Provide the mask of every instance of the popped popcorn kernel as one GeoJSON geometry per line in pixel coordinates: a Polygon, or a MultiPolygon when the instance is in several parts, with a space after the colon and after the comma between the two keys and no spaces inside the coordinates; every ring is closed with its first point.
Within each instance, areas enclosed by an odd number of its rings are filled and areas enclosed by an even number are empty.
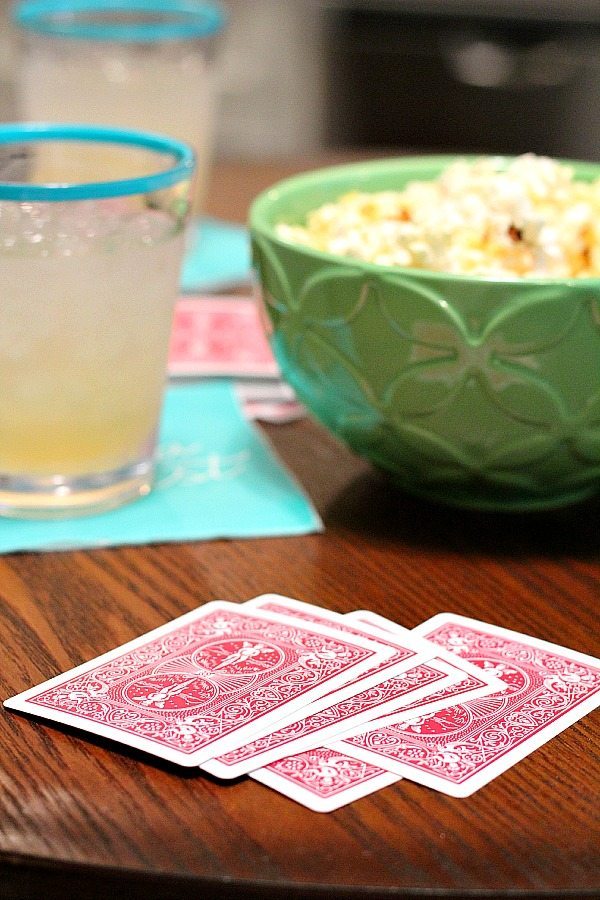
{"type": "Polygon", "coordinates": [[[483,157],[472,162],[457,159],[434,181],[413,181],[400,191],[372,192],[352,191],[308,213],[305,225],[278,224],[277,231],[279,238],[327,252],[389,266],[411,267],[451,273],[503,278],[518,277],[600,277],[600,179],[590,183],[575,180],[572,166],[530,153],[514,158],[507,166],[501,157],[483,157]]]}

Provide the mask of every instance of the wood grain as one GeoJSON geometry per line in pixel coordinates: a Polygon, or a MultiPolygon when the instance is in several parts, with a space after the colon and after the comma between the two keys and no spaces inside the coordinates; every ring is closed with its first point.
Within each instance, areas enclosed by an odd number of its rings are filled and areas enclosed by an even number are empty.
{"type": "MultiPolygon", "coordinates": [[[[166,764],[98,739],[0,711],[0,894],[1,900],[122,897],[286,898],[486,897],[600,897],[598,806],[598,711],[586,717],[473,796],[459,801],[404,781],[329,815],[314,814],[248,778],[229,783],[166,764]]],[[[313,498],[327,525],[323,534],[289,538],[205,542],[44,554],[12,554],[0,558],[0,695],[4,698],[107,650],[211,599],[244,600],[265,591],[279,592],[341,611],[364,606],[411,627],[436,612],[450,609],[597,655],[599,590],[598,503],[545,515],[513,516],[474,514],[429,505],[396,492],[387,480],[308,421],[265,429],[276,449],[313,498]]],[[[235,211],[242,221],[248,197],[278,170],[229,164],[216,171],[221,192],[212,209],[235,211]]]]}

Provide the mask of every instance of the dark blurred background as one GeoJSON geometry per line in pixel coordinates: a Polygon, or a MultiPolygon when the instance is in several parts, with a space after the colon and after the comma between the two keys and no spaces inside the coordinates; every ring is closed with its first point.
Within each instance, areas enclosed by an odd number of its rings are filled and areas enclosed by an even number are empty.
{"type": "MultiPolygon", "coordinates": [[[[349,0],[229,0],[230,25],[224,40],[219,75],[221,98],[217,155],[239,158],[278,158],[335,149],[352,149],[520,153],[526,151],[598,161],[600,141],[600,0],[396,0],[360,2],[349,0]]],[[[10,0],[0,0],[0,118],[11,118],[11,77],[15,55],[8,19],[10,0]]]]}
{"type": "Polygon", "coordinates": [[[492,0],[476,3],[465,0],[422,0],[418,2],[342,3],[327,16],[329,53],[327,72],[327,139],[335,144],[400,145],[421,149],[511,153],[528,151],[597,159],[600,136],[600,5],[569,0],[547,3],[542,0],[492,0]]]}

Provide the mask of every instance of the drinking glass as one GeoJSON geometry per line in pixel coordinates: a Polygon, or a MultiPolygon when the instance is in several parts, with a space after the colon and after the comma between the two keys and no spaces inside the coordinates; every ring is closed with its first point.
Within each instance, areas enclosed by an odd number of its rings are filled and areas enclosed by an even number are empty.
{"type": "Polygon", "coordinates": [[[2,287],[0,322],[0,515],[49,518],[97,512],[144,494],[151,489],[154,448],[164,386],[173,307],[177,296],[194,164],[193,149],[174,139],[146,133],[89,126],[18,123],[0,126],[0,275],[2,287]]]}
{"type": "Polygon", "coordinates": [[[38,121],[86,123],[145,130],[169,135],[194,146],[197,162],[197,174],[193,210],[196,216],[202,212],[214,144],[216,93],[216,57],[226,19],[220,5],[192,0],[25,0],[15,6],[13,17],[21,37],[16,90],[19,115],[24,121],[38,121]]]}

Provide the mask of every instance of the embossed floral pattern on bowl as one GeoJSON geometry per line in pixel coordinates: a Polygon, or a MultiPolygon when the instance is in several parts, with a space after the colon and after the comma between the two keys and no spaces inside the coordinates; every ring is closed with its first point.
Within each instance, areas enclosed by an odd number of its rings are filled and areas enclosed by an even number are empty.
{"type": "MultiPolygon", "coordinates": [[[[373,190],[401,188],[408,180],[436,177],[451,157],[408,157],[326,169],[288,179],[256,198],[250,220],[253,254],[272,346],[284,375],[311,412],[343,442],[391,474],[403,489],[443,502],[483,509],[534,509],[569,504],[595,494],[600,486],[600,279],[496,280],[380,266],[285,243],[274,234],[278,221],[299,222],[310,209],[350,189],[373,190]]],[[[600,177],[600,165],[576,163],[580,178],[600,177]]]]}

